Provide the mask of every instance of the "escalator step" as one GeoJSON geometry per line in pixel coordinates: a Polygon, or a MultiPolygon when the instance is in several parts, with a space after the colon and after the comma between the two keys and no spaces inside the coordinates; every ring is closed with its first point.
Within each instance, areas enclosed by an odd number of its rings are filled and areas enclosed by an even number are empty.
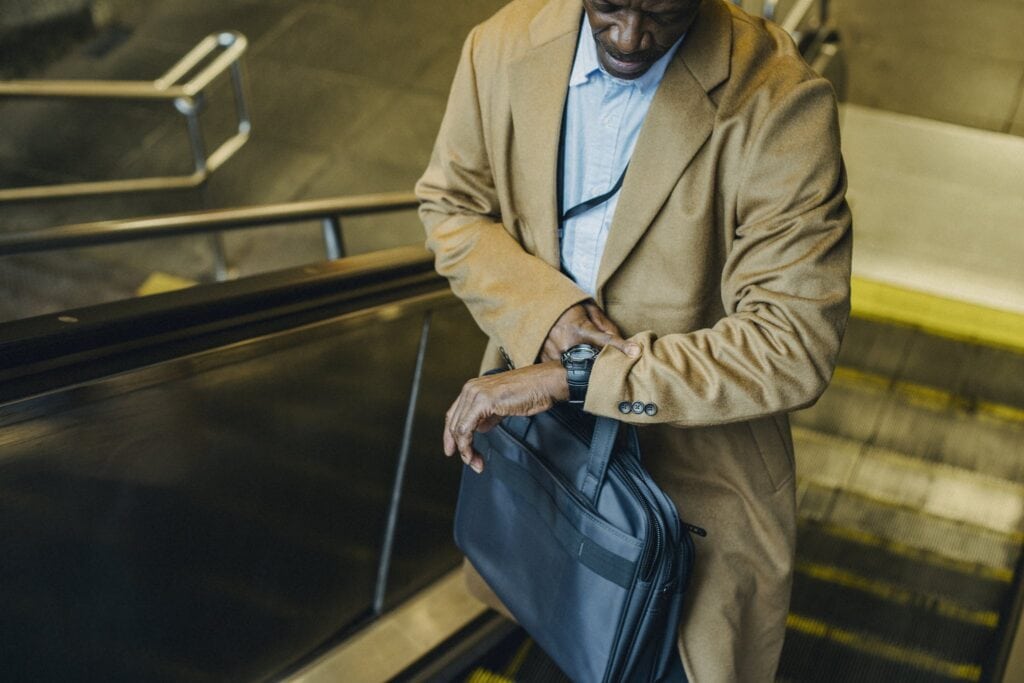
{"type": "Polygon", "coordinates": [[[828,581],[818,580],[798,572],[795,579],[791,609],[793,613],[826,622],[847,631],[866,633],[885,642],[916,650],[943,653],[942,658],[958,661],[981,661],[987,654],[995,634],[995,627],[969,622],[939,613],[923,600],[906,604],[828,581]]]}
{"type": "Polygon", "coordinates": [[[813,620],[791,615],[788,624],[785,647],[779,669],[780,678],[795,682],[863,683],[867,681],[898,681],[902,683],[931,683],[955,681],[980,681],[981,667],[973,663],[950,660],[933,654],[900,647],[870,635],[832,627],[813,620]]]}
{"type": "Polygon", "coordinates": [[[863,577],[870,577],[873,581],[893,585],[917,594],[934,596],[977,612],[998,611],[1006,596],[1011,584],[976,573],[966,573],[943,562],[933,562],[927,554],[920,553],[913,557],[892,550],[901,550],[868,545],[866,536],[852,534],[845,536],[828,526],[810,522],[804,522],[799,525],[798,538],[799,563],[814,567],[840,567],[844,572],[863,577]]]}
{"type": "Polygon", "coordinates": [[[465,683],[571,683],[570,679],[562,673],[554,661],[521,629],[518,635],[513,641],[503,643],[499,649],[488,656],[484,665],[477,668],[465,679],[465,683]]]}

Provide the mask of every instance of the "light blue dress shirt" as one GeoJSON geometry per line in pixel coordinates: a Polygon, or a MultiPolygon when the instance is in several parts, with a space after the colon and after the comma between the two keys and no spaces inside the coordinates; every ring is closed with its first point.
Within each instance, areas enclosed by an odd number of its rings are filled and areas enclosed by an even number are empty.
{"type": "MultiPolygon", "coordinates": [[[[669,63],[682,41],[682,37],[644,74],[633,80],[617,79],[603,70],[598,61],[595,42],[588,18],[584,15],[568,89],[565,134],[563,193],[563,211],[609,191],[619,178],[630,159],[647,112],[669,63]]],[[[599,267],[619,196],[617,192],[607,201],[565,222],[561,248],[562,267],[582,289],[594,295],[599,267]]]]}

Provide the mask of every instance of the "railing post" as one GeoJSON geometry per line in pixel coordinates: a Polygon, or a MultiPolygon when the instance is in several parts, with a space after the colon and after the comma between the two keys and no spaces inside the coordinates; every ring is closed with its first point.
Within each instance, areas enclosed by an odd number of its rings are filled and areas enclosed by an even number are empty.
{"type": "Polygon", "coordinates": [[[198,116],[203,103],[201,95],[196,98],[178,98],[175,102],[176,109],[185,116],[193,159],[195,175],[205,175],[207,166],[207,157],[201,125],[198,116]]]}
{"type": "Polygon", "coordinates": [[[223,234],[218,232],[210,235],[209,238],[214,261],[214,274],[216,281],[221,282],[229,279],[233,279],[235,274],[229,264],[226,253],[226,247],[224,241],[223,234]]]}
{"type": "Polygon", "coordinates": [[[336,214],[322,219],[323,232],[325,247],[328,259],[335,260],[345,257],[345,251],[340,217],[336,214]]]}

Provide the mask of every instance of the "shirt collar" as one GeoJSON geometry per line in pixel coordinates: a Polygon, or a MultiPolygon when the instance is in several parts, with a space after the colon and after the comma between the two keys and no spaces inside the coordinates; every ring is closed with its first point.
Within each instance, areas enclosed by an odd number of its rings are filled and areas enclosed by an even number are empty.
{"type": "Polygon", "coordinates": [[[636,86],[642,92],[646,92],[650,88],[656,88],[660,83],[669,63],[681,44],[685,35],[680,37],[663,56],[656,61],[647,72],[635,79],[628,80],[616,78],[607,73],[601,66],[598,60],[596,44],[587,14],[584,12],[574,61],[569,81],[569,88],[578,86],[589,81],[590,77],[595,74],[606,77],[619,84],[636,86]]]}

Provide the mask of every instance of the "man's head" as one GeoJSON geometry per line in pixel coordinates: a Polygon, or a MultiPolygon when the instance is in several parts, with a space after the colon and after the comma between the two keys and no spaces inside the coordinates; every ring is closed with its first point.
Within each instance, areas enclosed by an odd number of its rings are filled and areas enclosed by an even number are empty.
{"type": "Polygon", "coordinates": [[[675,42],[688,28],[695,16],[701,0],[582,0],[597,46],[598,59],[603,69],[613,76],[624,79],[634,79],[646,72],[675,42]]]}

